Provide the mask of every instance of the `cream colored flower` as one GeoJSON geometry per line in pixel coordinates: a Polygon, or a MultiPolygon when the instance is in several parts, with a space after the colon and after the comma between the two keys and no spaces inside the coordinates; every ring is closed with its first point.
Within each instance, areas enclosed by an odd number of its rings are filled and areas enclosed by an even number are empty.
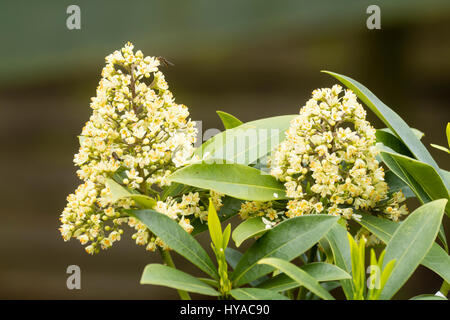
{"type": "MultiPolygon", "coordinates": [[[[154,57],[145,57],[141,51],[133,52],[133,44],[127,43],[123,48],[106,57],[106,65],[102,71],[102,77],[97,88],[96,95],[91,100],[92,115],[83,128],[80,137],[80,148],[73,161],[79,168],[77,175],[84,181],[68,199],[68,203],[61,216],[61,234],[66,241],[73,237],[78,239],[83,244],[91,243],[85,248],[88,253],[93,254],[108,248],[121,239],[122,225],[127,222],[136,229],[133,239],[140,245],[146,245],[147,249],[153,250],[157,241],[140,221],[127,215],[123,210],[135,207],[134,201],[127,199],[112,202],[111,192],[105,184],[106,179],[115,177],[116,181],[143,194],[150,192],[152,188],[163,188],[169,184],[167,177],[177,168],[188,164],[192,156],[196,134],[194,123],[190,120],[187,106],[176,103],[163,74],[158,70],[159,60],[154,57]]],[[[192,194],[190,203],[181,205],[179,201],[171,198],[158,202],[158,208],[173,219],[179,221],[186,231],[191,232],[192,227],[185,215],[201,216],[198,195],[192,194]]]]}
{"type": "MultiPolygon", "coordinates": [[[[286,133],[286,140],[280,144],[271,159],[271,174],[285,184],[287,196],[293,198],[288,202],[286,216],[291,217],[313,213],[326,213],[349,219],[359,219],[361,215],[355,214],[355,209],[386,214],[390,219],[397,221],[401,215],[407,214],[406,206],[398,206],[404,199],[400,192],[390,195],[384,177],[384,171],[376,159],[377,151],[375,147],[375,130],[365,118],[366,113],[353,92],[347,89],[342,95],[342,88],[336,85],[329,89],[318,89],[313,91],[312,97],[300,111],[299,116],[292,120],[290,127],[286,133]]],[[[246,210],[244,206],[241,216],[246,216],[246,210]]]]}

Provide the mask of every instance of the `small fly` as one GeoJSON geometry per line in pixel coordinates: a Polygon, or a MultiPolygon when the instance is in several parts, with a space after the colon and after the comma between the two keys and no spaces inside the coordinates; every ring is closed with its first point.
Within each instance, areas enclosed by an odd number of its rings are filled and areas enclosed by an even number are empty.
{"type": "Polygon", "coordinates": [[[117,152],[112,152],[112,157],[117,161],[122,161],[122,159],[115,153],[117,152]]]}
{"type": "Polygon", "coordinates": [[[161,56],[158,56],[157,58],[161,63],[162,64],[166,67],[171,66],[175,66],[174,64],[165,58],[161,56]]]}

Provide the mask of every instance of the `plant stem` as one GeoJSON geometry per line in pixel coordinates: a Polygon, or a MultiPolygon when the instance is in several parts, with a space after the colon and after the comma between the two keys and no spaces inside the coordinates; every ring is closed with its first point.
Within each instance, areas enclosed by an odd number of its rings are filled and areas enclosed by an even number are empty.
{"type": "MultiPolygon", "coordinates": [[[[173,261],[169,251],[167,250],[163,250],[162,248],[158,247],[158,249],[164,262],[166,265],[175,269],[176,269],[175,265],[173,261]]],[[[191,300],[191,298],[189,294],[185,291],[177,289],[179,295],[182,300],[191,300]]]]}
{"type": "Polygon", "coordinates": [[[306,293],[303,286],[299,286],[301,287],[299,288],[296,300],[303,300],[305,297],[305,293],[306,293]]]}

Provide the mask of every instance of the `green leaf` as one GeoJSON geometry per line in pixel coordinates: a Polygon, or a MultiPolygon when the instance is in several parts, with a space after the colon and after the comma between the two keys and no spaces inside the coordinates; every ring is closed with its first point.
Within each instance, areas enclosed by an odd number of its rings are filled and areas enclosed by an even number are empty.
{"type": "Polygon", "coordinates": [[[437,235],[447,201],[446,199],[441,199],[423,205],[410,214],[405,220],[397,229],[392,236],[386,247],[386,253],[384,259],[383,268],[394,258],[396,262],[391,274],[381,294],[381,299],[389,299],[396,293],[412,274],[431,248],[437,235]]]}
{"type": "Polygon", "coordinates": [[[429,144],[433,147],[441,151],[443,151],[450,154],[450,150],[447,148],[439,145],[433,144],[429,144]]]}
{"type": "Polygon", "coordinates": [[[215,288],[219,288],[220,284],[219,286],[219,281],[209,278],[206,278],[198,277],[196,278],[206,284],[215,288]]]}
{"type": "Polygon", "coordinates": [[[161,199],[164,200],[168,197],[174,197],[182,192],[183,190],[186,186],[182,184],[174,183],[174,182],[170,184],[170,186],[164,188],[161,194],[161,199]]]}
{"type": "Polygon", "coordinates": [[[381,130],[377,130],[376,133],[376,141],[381,143],[386,146],[399,153],[410,157],[414,157],[410,151],[402,141],[395,136],[392,132],[392,131],[381,130]]]}
{"type": "MultiPolygon", "coordinates": [[[[391,275],[396,263],[396,259],[392,259],[394,260],[391,260],[385,265],[381,274],[380,285],[381,289],[379,290],[383,291],[384,288],[387,282],[391,275]]],[[[376,292],[375,297],[376,300],[378,300],[381,293],[381,292],[376,292]]]]}
{"type": "Polygon", "coordinates": [[[212,159],[223,159],[230,163],[236,163],[246,165],[250,164],[269,153],[282,141],[285,139],[285,132],[289,127],[290,121],[298,115],[286,115],[262,119],[245,123],[232,129],[229,129],[216,135],[207,141],[193,153],[202,159],[207,156],[212,159]]]}
{"type": "MultiPolygon", "coordinates": [[[[433,243],[431,248],[425,257],[421,262],[421,264],[440,275],[443,279],[449,282],[450,278],[450,257],[437,243],[433,243]]],[[[359,223],[368,230],[374,234],[382,241],[387,244],[400,224],[386,219],[380,218],[364,213],[359,212],[362,217],[359,223]]]]}
{"type": "Polygon", "coordinates": [[[222,238],[222,231],[221,224],[216,211],[214,207],[213,203],[211,199],[209,199],[208,220],[208,226],[211,239],[216,249],[218,250],[223,247],[222,246],[223,239],[222,238]]]}
{"type": "Polygon", "coordinates": [[[148,284],[164,286],[176,289],[212,296],[218,296],[219,294],[216,290],[202,281],[182,271],[160,264],[148,264],[145,268],[140,281],[141,284],[148,284]]]}
{"type": "MultiPolygon", "coordinates": [[[[342,225],[338,223],[334,225],[326,235],[325,238],[329,243],[333,253],[335,265],[339,267],[351,275],[352,270],[351,257],[349,241],[348,241],[346,228],[342,225]]],[[[347,299],[353,299],[353,285],[351,280],[341,280],[342,287],[347,299]]]]}
{"type": "Polygon", "coordinates": [[[432,200],[430,198],[419,183],[395,160],[392,156],[387,153],[380,153],[380,157],[390,170],[392,172],[400,178],[403,182],[409,186],[412,191],[423,204],[432,200]]]}
{"type": "Polygon", "coordinates": [[[406,198],[416,197],[414,193],[408,185],[394,173],[390,170],[385,173],[385,180],[389,187],[389,192],[395,192],[402,191],[402,192],[406,198]]]}
{"type": "MultiPolygon", "coordinates": [[[[222,206],[218,213],[219,219],[222,223],[235,215],[240,211],[242,200],[227,196],[222,198],[222,206]]],[[[203,232],[207,229],[207,223],[200,219],[196,219],[191,223],[194,228],[192,235],[194,236],[203,232]]]]}
{"type": "MultiPolygon", "coordinates": [[[[426,197],[420,192],[416,193],[421,201],[425,203],[428,202],[427,197],[432,200],[443,199],[449,199],[449,193],[442,178],[434,168],[427,164],[409,157],[390,151],[382,147],[381,152],[381,156],[384,162],[386,154],[394,160],[404,173],[404,171],[416,181],[415,183],[408,179],[410,186],[413,190],[417,188],[416,183],[418,183],[425,193],[426,197]]],[[[450,202],[445,210],[450,217],[450,202]]],[[[398,170],[395,166],[390,170],[398,170]]],[[[389,166],[389,160],[385,163],[389,166]]]]}
{"type": "Polygon", "coordinates": [[[264,258],[259,261],[258,264],[266,264],[276,268],[287,275],[294,280],[299,283],[299,285],[303,286],[315,294],[323,299],[328,300],[335,300],[323,287],[321,287],[317,280],[310,275],[305,271],[296,266],[288,261],[276,258],[264,258]]]}
{"type": "Polygon", "coordinates": [[[445,228],[444,230],[444,226],[443,222],[440,226],[438,234],[438,237],[441,241],[442,242],[447,253],[449,252],[448,247],[448,245],[446,237],[445,228]]]}
{"type": "Polygon", "coordinates": [[[231,267],[233,270],[236,267],[240,259],[242,258],[243,254],[240,252],[232,248],[227,247],[225,250],[225,256],[228,263],[231,267]]]}
{"type": "Polygon", "coordinates": [[[424,132],[421,131],[415,128],[410,128],[419,140],[421,140],[424,135],[425,135],[424,132]]]}
{"type": "Polygon", "coordinates": [[[256,279],[272,271],[273,268],[263,265],[257,265],[258,260],[268,257],[272,257],[281,258],[289,261],[300,255],[311,247],[321,239],[323,235],[327,233],[336,222],[338,218],[333,216],[323,215],[307,215],[305,216],[295,217],[284,221],[268,231],[250,247],[240,260],[233,273],[231,278],[235,286],[240,286],[256,279]]]}
{"type": "Polygon", "coordinates": [[[445,300],[449,300],[444,297],[439,296],[430,294],[422,294],[409,299],[410,300],[445,300]]]}
{"type": "Polygon", "coordinates": [[[264,233],[267,231],[266,226],[263,221],[261,217],[255,217],[246,220],[240,224],[233,232],[232,237],[235,242],[236,246],[238,247],[247,239],[255,237],[264,233]]]}
{"type": "MultiPolygon", "coordinates": [[[[242,253],[234,249],[227,247],[225,250],[225,254],[226,260],[233,270],[235,268],[242,257],[243,255],[242,253]]],[[[263,276],[249,283],[254,287],[258,286],[261,283],[269,279],[267,276],[263,276]]]]}
{"type": "Polygon", "coordinates": [[[444,177],[444,182],[445,180],[446,185],[450,184],[450,171],[448,171],[441,169],[441,171],[444,177]]]}
{"type": "Polygon", "coordinates": [[[216,268],[208,255],[198,242],[180,226],[176,222],[165,215],[150,209],[143,210],[130,210],[129,212],[137,218],[149,228],[149,230],[157,236],[172,249],[184,257],[206,273],[215,279],[218,279],[218,274],[216,268]]]}
{"type": "Polygon", "coordinates": [[[228,224],[223,233],[222,248],[225,250],[227,248],[229,241],[231,233],[231,224],[228,224]]]}
{"type": "MultiPolygon", "coordinates": [[[[351,276],[346,272],[340,268],[334,265],[326,263],[320,262],[315,262],[300,266],[299,268],[306,272],[316,280],[319,282],[326,281],[331,281],[347,279],[351,279],[351,276]]],[[[283,273],[276,276],[265,281],[258,286],[260,288],[274,290],[279,292],[292,289],[301,285],[299,283],[283,273]]]]}
{"type": "Polygon", "coordinates": [[[132,195],[134,195],[124,187],[119,184],[112,179],[106,179],[105,185],[110,189],[112,197],[112,201],[115,202],[119,200],[120,199],[128,197],[132,195]]]}
{"type": "Polygon", "coordinates": [[[345,271],[337,266],[328,263],[320,262],[312,262],[314,263],[309,263],[299,267],[320,282],[325,281],[331,281],[347,279],[351,279],[350,274],[345,271]]]}
{"type": "MultiPolygon", "coordinates": [[[[415,128],[410,128],[418,139],[421,140],[425,134],[421,131],[415,128]]],[[[387,128],[383,128],[381,129],[377,129],[377,131],[379,130],[387,132],[392,134],[395,135],[391,129],[387,128]]]]}
{"type": "Polygon", "coordinates": [[[237,300],[290,300],[283,295],[282,295],[271,290],[268,290],[256,288],[239,288],[237,289],[232,289],[230,292],[231,296],[237,300]]]}
{"type": "Polygon", "coordinates": [[[228,113],[221,111],[216,111],[216,112],[219,116],[223,124],[225,129],[231,129],[239,126],[244,123],[232,115],[228,113]]]}
{"type": "Polygon", "coordinates": [[[266,174],[259,170],[246,166],[238,164],[209,164],[204,162],[187,166],[174,172],[169,178],[169,180],[205,189],[208,189],[240,199],[258,201],[268,201],[286,198],[284,186],[272,176],[266,174]]]}
{"type": "Polygon", "coordinates": [[[286,274],[282,273],[283,274],[279,274],[274,277],[270,278],[258,285],[258,288],[261,288],[271,290],[278,292],[281,292],[293,289],[299,287],[300,285],[299,283],[288,276],[286,274]]]}
{"type": "Polygon", "coordinates": [[[325,255],[325,262],[330,263],[334,263],[334,259],[333,252],[329,243],[325,236],[324,238],[323,237],[320,241],[319,239],[319,249],[321,252],[322,250],[325,255]]]}
{"type": "Polygon", "coordinates": [[[426,148],[417,137],[414,132],[400,116],[387,106],[370,91],[364,86],[358,82],[346,76],[327,71],[322,71],[334,77],[344,84],[347,87],[352,90],[365,105],[374,112],[379,119],[384,122],[386,126],[390,128],[393,132],[408,148],[415,157],[417,159],[432,166],[437,171],[440,176],[441,174],[439,167],[426,148]]]}
{"type": "Polygon", "coordinates": [[[156,201],[154,199],[144,195],[130,192],[127,188],[123,187],[112,179],[107,179],[105,184],[111,191],[112,197],[112,201],[115,202],[121,199],[130,198],[134,200],[141,208],[146,209],[152,209],[156,205],[156,201]]]}
{"type": "Polygon", "coordinates": [[[449,122],[446,127],[446,132],[447,140],[449,148],[450,148],[450,122],[449,122]]]}

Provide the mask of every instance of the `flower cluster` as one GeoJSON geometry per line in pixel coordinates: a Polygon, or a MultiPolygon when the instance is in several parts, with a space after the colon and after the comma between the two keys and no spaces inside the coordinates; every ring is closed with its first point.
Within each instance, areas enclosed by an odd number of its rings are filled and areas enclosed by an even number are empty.
{"type": "Polygon", "coordinates": [[[404,196],[400,191],[392,195],[388,193],[388,186],[384,179],[384,172],[376,158],[378,152],[375,146],[375,130],[366,119],[366,113],[354,94],[350,89],[343,92],[340,86],[336,85],[330,88],[313,90],[312,97],[300,111],[299,116],[292,120],[290,127],[286,133],[286,140],[281,143],[271,158],[271,174],[284,183],[288,197],[292,198],[287,204],[286,216],[291,217],[315,213],[326,213],[349,219],[360,219],[354,209],[383,213],[396,222],[401,215],[407,214],[406,205],[400,206],[400,202],[404,201],[404,196]]]}
{"type": "MultiPolygon", "coordinates": [[[[160,62],[158,58],[143,55],[141,51],[133,52],[133,45],[129,43],[120,50],[106,57],[106,62],[96,94],[90,105],[93,111],[80,136],[80,148],[73,161],[79,168],[77,175],[84,181],[68,199],[68,203],[61,216],[62,225],[60,230],[64,239],[76,238],[83,244],[91,242],[86,248],[87,253],[97,253],[99,248],[106,249],[120,239],[122,232],[121,225],[127,223],[138,231],[132,236],[138,244],[147,245],[147,249],[153,250],[158,242],[141,222],[134,218],[130,218],[122,211],[135,205],[131,199],[122,199],[113,203],[110,190],[105,180],[120,172],[122,186],[136,190],[143,194],[154,194],[169,184],[167,177],[177,168],[187,164],[192,156],[196,133],[194,123],[188,118],[189,114],[187,107],[176,103],[163,74],[158,69],[160,62]]],[[[158,202],[158,209],[175,220],[189,233],[193,229],[185,215],[193,214],[200,216],[198,204],[198,194],[185,195],[180,203],[171,198],[158,202]]]]}
{"type": "MultiPolygon", "coordinates": [[[[158,201],[154,209],[159,212],[164,214],[175,220],[177,220],[179,224],[186,232],[191,233],[194,228],[190,223],[190,219],[186,216],[191,216],[194,218],[198,218],[202,221],[206,221],[208,213],[205,206],[201,205],[200,193],[196,192],[182,195],[180,201],[169,197],[164,201],[158,201]]],[[[137,231],[132,236],[138,245],[145,245],[147,250],[154,251],[158,245],[159,246],[166,250],[167,247],[161,239],[153,235],[144,224],[134,217],[129,217],[127,223],[137,231]]],[[[218,211],[222,205],[221,199],[222,195],[213,191],[210,191],[210,197],[218,211]]]]}
{"type": "Polygon", "coordinates": [[[283,213],[273,208],[273,202],[250,201],[246,201],[241,204],[241,208],[239,212],[240,217],[245,220],[249,218],[256,217],[261,217],[265,218],[265,221],[278,221],[279,219],[278,215],[283,213]]]}

